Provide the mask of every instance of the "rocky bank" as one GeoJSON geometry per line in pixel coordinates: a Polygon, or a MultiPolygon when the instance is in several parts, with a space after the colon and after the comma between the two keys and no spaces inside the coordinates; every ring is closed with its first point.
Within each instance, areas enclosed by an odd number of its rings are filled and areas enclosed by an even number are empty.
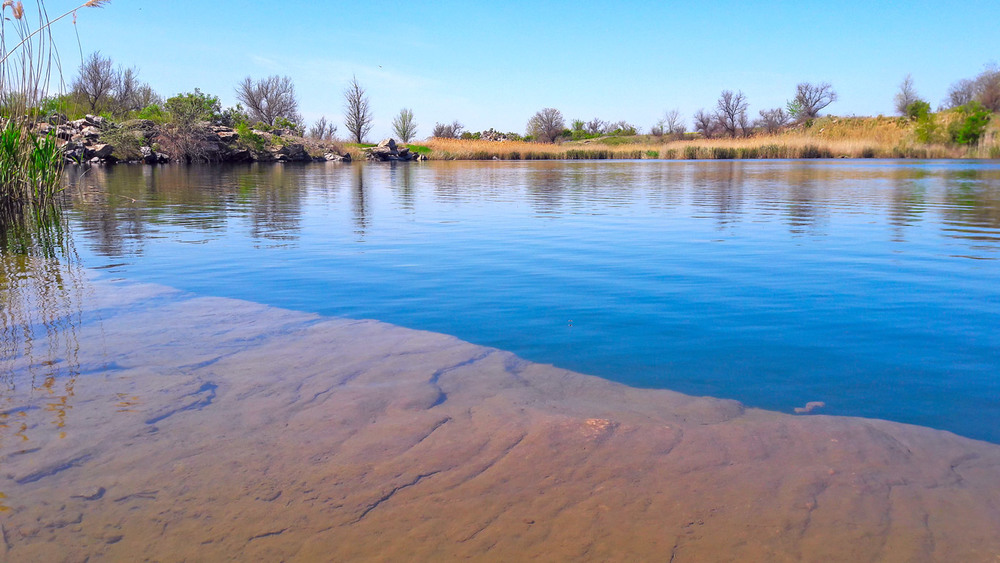
{"type": "Polygon", "coordinates": [[[115,163],[120,162],[154,164],[177,161],[238,162],[276,162],[351,161],[351,156],[332,143],[304,139],[285,129],[266,131],[252,129],[244,139],[234,128],[203,123],[181,132],[148,120],[138,119],[115,123],[101,116],[87,115],[82,119],[70,120],[58,115],[36,125],[36,132],[41,135],[54,135],[68,163],[115,163]]]}

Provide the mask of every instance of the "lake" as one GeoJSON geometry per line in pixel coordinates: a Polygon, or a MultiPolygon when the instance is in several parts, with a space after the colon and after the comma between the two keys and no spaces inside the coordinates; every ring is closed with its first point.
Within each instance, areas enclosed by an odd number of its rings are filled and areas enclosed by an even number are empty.
{"type": "Polygon", "coordinates": [[[1000,410],[999,353],[1000,164],[993,162],[836,161],[432,162],[402,164],[93,167],[67,171],[66,220],[27,255],[7,250],[0,257],[0,559],[15,561],[150,560],[225,561],[415,560],[776,561],[995,561],[1000,551],[1000,410]]]}
{"type": "Polygon", "coordinates": [[[995,162],[846,161],[770,161],[493,163],[445,162],[405,165],[96,168],[75,176],[71,189],[71,228],[81,264],[115,277],[162,284],[203,295],[230,297],[322,315],[370,319],[453,335],[470,342],[511,351],[525,358],[636,386],[735,399],[747,405],[786,412],[812,401],[824,402],[823,414],[875,417],[949,430],[967,436],[1000,443],[1000,261],[1000,166],[995,162]]]}

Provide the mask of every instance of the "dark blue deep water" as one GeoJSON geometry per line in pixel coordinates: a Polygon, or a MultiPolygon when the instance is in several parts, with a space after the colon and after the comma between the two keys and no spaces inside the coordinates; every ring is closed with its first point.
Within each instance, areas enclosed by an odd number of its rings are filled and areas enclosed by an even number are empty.
{"type": "Polygon", "coordinates": [[[993,162],[844,161],[511,162],[215,167],[121,167],[71,172],[71,228],[79,260],[109,276],[164,284],[201,294],[238,298],[327,315],[367,318],[439,332],[517,353],[523,357],[638,386],[737,399],[752,406],[789,412],[811,400],[827,403],[815,413],[877,417],[943,429],[1000,443],[1000,164],[993,162]]]}

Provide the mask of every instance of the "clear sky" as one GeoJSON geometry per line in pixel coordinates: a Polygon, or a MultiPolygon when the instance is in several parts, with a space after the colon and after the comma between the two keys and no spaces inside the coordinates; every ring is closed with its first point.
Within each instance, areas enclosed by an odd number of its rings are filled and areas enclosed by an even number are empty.
{"type": "MultiPolygon", "coordinates": [[[[235,105],[234,85],[246,76],[288,75],[295,81],[302,114],[309,123],[324,115],[336,122],[343,137],[343,91],[354,74],[367,90],[375,117],[371,140],[389,135],[392,117],[403,107],[413,108],[420,138],[429,134],[435,122],[461,121],[471,132],[491,128],[522,133],[531,114],[544,107],[557,107],[567,119],[626,120],[646,130],[669,109],[678,109],[691,128],[691,115],[700,108],[712,108],[722,89],[741,90],[748,96],[751,112],[785,105],[799,81],[831,82],[840,97],[826,112],[841,115],[892,114],[892,98],[905,75],[911,72],[918,93],[937,107],[955,80],[974,77],[988,63],[1000,60],[1000,1],[964,2],[892,1],[796,2],[561,2],[389,2],[354,0],[347,2],[285,2],[113,0],[106,8],[79,10],[77,28],[84,55],[98,50],[118,63],[139,68],[140,77],[165,97],[197,88],[221,98],[224,106],[235,105]]],[[[67,82],[76,74],[81,53],[69,22],[56,31],[67,82]]],[[[51,14],[81,2],[47,1],[51,14]]]]}

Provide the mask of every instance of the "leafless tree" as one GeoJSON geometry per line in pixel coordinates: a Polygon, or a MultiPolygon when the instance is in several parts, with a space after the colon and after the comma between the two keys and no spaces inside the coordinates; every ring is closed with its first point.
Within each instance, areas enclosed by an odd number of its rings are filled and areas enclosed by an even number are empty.
{"type": "Polygon", "coordinates": [[[279,118],[283,118],[293,123],[298,124],[302,122],[302,118],[298,111],[298,101],[296,97],[294,85],[290,77],[273,75],[256,81],[248,76],[235,87],[236,98],[245,105],[247,112],[251,119],[273,126],[279,118]]]}
{"type": "Polygon", "coordinates": [[[748,116],[746,111],[742,111],[738,117],[737,122],[739,134],[743,137],[749,137],[753,134],[755,126],[748,116]]]}
{"type": "Polygon", "coordinates": [[[831,103],[837,100],[837,93],[832,89],[832,85],[826,82],[817,85],[813,85],[809,83],[801,83],[796,86],[796,94],[793,100],[796,110],[797,115],[792,116],[800,121],[817,117],[819,112],[831,103]]]}
{"type": "Polygon", "coordinates": [[[1000,112],[1000,67],[994,64],[987,66],[981,74],[976,79],[976,99],[986,108],[994,112],[1000,112]]]}
{"type": "Polygon", "coordinates": [[[660,138],[664,137],[665,131],[665,122],[663,119],[659,119],[650,129],[650,135],[660,138]]]}
{"type": "Polygon", "coordinates": [[[457,138],[461,136],[465,128],[463,124],[456,120],[449,124],[436,123],[432,133],[432,137],[443,138],[457,138]]]}
{"type": "Polygon", "coordinates": [[[724,90],[717,101],[716,114],[718,122],[726,133],[731,137],[735,137],[741,128],[741,124],[747,121],[746,114],[748,103],[744,94],[740,91],[734,94],[731,90],[724,90]]]}
{"type": "Polygon", "coordinates": [[[134,103],[140,109],[145,108],[151,105],[162,105],[164,101],[162,97],[153,90],[152,87],[147,84],[142,84],[136,89],[134,103]]]}
{"type": "Polygon", "coordinates": [[[962,79],[953,84],[949,89],[948,96],[946,103],[948,107],[952,108],[964,105],[972,101],[975,97],[975,80],[967,79],[962,79]]]}
{"type": "Polygon", "coordinates": [[[362,143],[372,127],[373,117],[370,108],[370,103],[365,91],[354,76],[344,93],[345,103],[344,107],[345,113],[345,125],[356,143],[362,143]]]}
{"type": "Polygon", "coordinates": [[[557,139],[565,128],[565,121],[560,111],[554,108],[543,108],[530,118],[527,124],[526,130],[527,134],[533,136],[537,141],[552,143],[557,139]]]}
{"type": "Polygon", "coordinates": [[[907,115],[907,109],[911,104],[919,99],[913,84],[912,76],[908,73],[900,85],[899,90],[894,97],[894,105],[896,112],[903,116],[907,115]]]}
{"type": "Polygon", "coordinates": [[[322,116],[309,130],[309,136],[317,140],[333,140],[337,129],[336,125],[327,121],[326,117],[322,116]]]}
{"type": "Polygon", "coordinates": [[[120,66],[114,74],[115,83],[110,94],[111,102],[111,109],[114,113],[122,115],[142,109],[152,104],[160,104],[163,100],[149,85],[139,80],[137,69],[133,67],[127,68],[120,66]]]}
{"type": "Polygon", "coordinates": [[[639,128],[624,120],[620,120],[620,121],[609,123],[605,125],[605,132],[611,134],[628,136],[631,135],[635,135],[639,134],[639,128]]]}
{"type": "Polygon", "coordinates": [[[585,129],[588,135],[599,135],[605,133],[607,130],[607,124],[599,118],[595,118],[585,124],[585,129]]]}
{"type": "Polygon", "coordinates": [[[97,113],[108,104],[117,82],[117,77],[110,58],[102,57],[100,52],[94,52],[86,58],[80,68],[78,77],[74,81],[72,85],[73,92],[87,104],[91,113],[97,113]]]}
{"type": "Polygon", "coordinates": [[[416,129],[417,125],[414,121],[414,116],[412,110],[408,108],[403,108],[393,121],[393,130],[403,143],[409,143],[416,135],[416,129]]]}
{"type": "Polygon", "coordinates": [[[693,116],[695,128],[696,131],[700,133],[706,138],[711,138],[715,132],[716,126],[716,119],[714,114],[707,112],[703,109],[699,109],[693,116]]]}
{"type": "Polygon", "coordinates": [[[786,111],[782,108],[776,108],[767,110],[759,110],[760,118],[759,123],[766,133],[771,134],[777,133],[783,127],[789,123],[790,117],[786,111]]]}
{"type": "Polygon", "coordinates": [[[666,112],[663,119],[664,133],[675,136],[682,135],[686,132],[686,127],[678,109],[674,109],[666,112]]]}

